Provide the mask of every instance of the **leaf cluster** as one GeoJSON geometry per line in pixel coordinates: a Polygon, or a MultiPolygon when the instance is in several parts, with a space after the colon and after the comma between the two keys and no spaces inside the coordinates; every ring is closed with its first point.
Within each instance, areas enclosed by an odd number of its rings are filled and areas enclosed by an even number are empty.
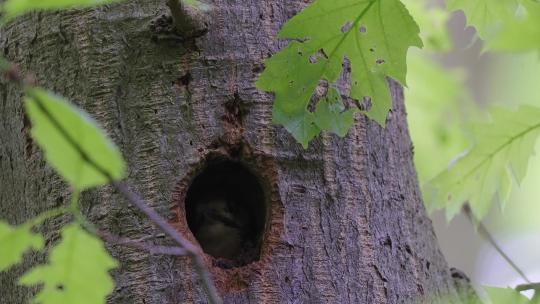
{"type": "MultiPolygon", "coordinates": [[[[108,271],[118,266],[116,261],[109,254],[100,239],[86,231],[83,227],[78,206],[78,191],[105,184],[124,177],[125,165],[119,151],[93,119],[61,97],[40,88],[28,86],[24,88],[26,95],[25,101],[26,111],[32,123],[32,135],[34,139],[43,150],[47,161],[70,185],[75,191],[70,209],[62,208],[50,210],[19,226],[12,226],[0,220],[0,271],[5,271],[22,261],[23,255],[31,251],[42,251],[46,249],[49,253],[47,263],[33,267],[19,279],[19,283],[26,286],[41,285],[41,289],[33,299],[34,303],[48,304],[69,303],[86,303],[90,304],[105,303],[107,295],[114,289],[114,283],[108,271]],[[61,228],[61,240],[51,249],[44,247],[45,242],[41,234],[33,230],[45,220],[66,213],[71,214],[78,220],[61,228]],[[95,166],[90,166],[91,161],[95,166]]],[[[3,23],[19,15],[36,10],[46,10],[93,6],[113,2],[109,0],[7,0],[1,6],[3,23]]],[[[10,65],[5,59],[0,58],[0,70],[9,69],[10,65]]]]}
{"type": "Polygon", "coordinates": [[[287,22],[279,33],[279,38],[290,40],[289,44],[265,62],[266,68],[257,82],[258,89],[274,92],[273,122],[284,126],[304,148],[322,130],[332,131],[343,137],[352,124],[351,114],[361,109],[368,109],[366,114],[384,126],[391,103],[391,98],[386,77],[390,77],[405,85],[407,49],[412,46],[422,46],[418,27],[403,4],[397,0],[348,0],[337,2],[330,0],[318,0],[287,22]],[[329,97],[316,100],[316,111],[309,111],[310,100],[321,82],[330,84],[329,97]],[[347,92],[340,92],[333,86],[344,73],[343,67],[347,61],[351,69],[347,92]],[[345,95],[367,106],[358,108],[346,108],[340,95],[345,95]]]}

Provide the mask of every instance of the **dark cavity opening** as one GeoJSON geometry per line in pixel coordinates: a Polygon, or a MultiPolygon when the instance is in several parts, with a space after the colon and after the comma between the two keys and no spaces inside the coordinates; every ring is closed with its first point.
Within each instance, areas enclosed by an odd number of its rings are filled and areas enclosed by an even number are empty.
{"type": "Polygon", "coordinates": [[[242,266],[259,259],[260,251],[266,220],[267,206],[263,189],[257,176],[239,162],[221,159],[210,161],[207,165],[193,180],[188,190],[185,201],[187,221],[190,229],[200,244],[204,252],[218,259],[218,266],[228,268],[242,266]]]}

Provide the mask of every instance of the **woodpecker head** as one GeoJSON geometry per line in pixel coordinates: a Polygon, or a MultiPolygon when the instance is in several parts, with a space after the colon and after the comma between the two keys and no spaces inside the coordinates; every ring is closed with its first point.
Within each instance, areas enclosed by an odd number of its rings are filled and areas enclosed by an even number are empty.
{"type": "Polygon", "coordinates": [[[245,239],[246,218],[242,216],[237,207],[232,206],[230,202],[223,198],[212,198],[205,200],[201,200],[196,206],[196,210],[197,228],[194,234],[205,252],[215,257],[222,258],[233,259],[241,252],[245,239]]]}
{"type": "Polygon", "coordinates": [[[228,202],[224,199],[220,198],[214,198],[212,199],[204,200],[198,203],[196,207],[196,211],[198,226],[209,225],[220,223],[224,225],[233,227],[237,227],[239,224],[235,215],[230,207],[228,202]]]}

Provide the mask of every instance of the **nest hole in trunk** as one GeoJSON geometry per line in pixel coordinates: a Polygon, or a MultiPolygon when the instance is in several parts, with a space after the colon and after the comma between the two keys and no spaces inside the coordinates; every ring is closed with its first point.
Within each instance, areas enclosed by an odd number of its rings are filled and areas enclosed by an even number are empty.
{"type": "Polygon", "coordinates": [[[185,200],[186,215],[189,228],[201,246],[204,252],[214,257],[218,266],[225,268],[239,267],[250,263],[259,260],[265,225],[267,218],[267,205],[263,188],[258,177],[243,164],[239,162],[226,159],[215,159],[208,162],[206,166],[192,181],[188,189],[185,200]]]}

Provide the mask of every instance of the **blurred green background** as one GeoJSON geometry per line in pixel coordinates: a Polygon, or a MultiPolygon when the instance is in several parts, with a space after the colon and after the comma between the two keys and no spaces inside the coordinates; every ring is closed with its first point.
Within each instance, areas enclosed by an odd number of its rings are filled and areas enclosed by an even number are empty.
{"type": "MultiPolygon", "coordinates": [[[[406,102],[410,131],[413,142],[418,175],[421,185],[435,176],[472,145],[470,124],[483,118],[489,105],[500,105],[511,108],[526,104],[540,107],[540,60],[537,53],[497,53],[485,51],[482,42],[477,36],[474,29],[466,26],[466,20],[462,12],[447,13],[441,0],[409,1],[405,3],[420,25],[425,46],[423,50],[414,49],[409,51],[406,102]]],[[[530,160],[528,174],[520,185],[514,185],[510,198],[503,208],[495,203],[484,223],[507,253],[524,271],[531,281],[540,281],[540,208],[537,200],[540,196],[540,158],[536,155],[530,160]]],[[[436,211],[431,215],[440,244],[450,266],[458,268],[466,273],[477,287],[484,285],[505,287],[525,283],[519,276],[482,237],[477,234],[474,227],[462,214],[447,223],[444,211],[436,211]]],[[[540,149],[538,142],[536,150],[540,149]]]]}

